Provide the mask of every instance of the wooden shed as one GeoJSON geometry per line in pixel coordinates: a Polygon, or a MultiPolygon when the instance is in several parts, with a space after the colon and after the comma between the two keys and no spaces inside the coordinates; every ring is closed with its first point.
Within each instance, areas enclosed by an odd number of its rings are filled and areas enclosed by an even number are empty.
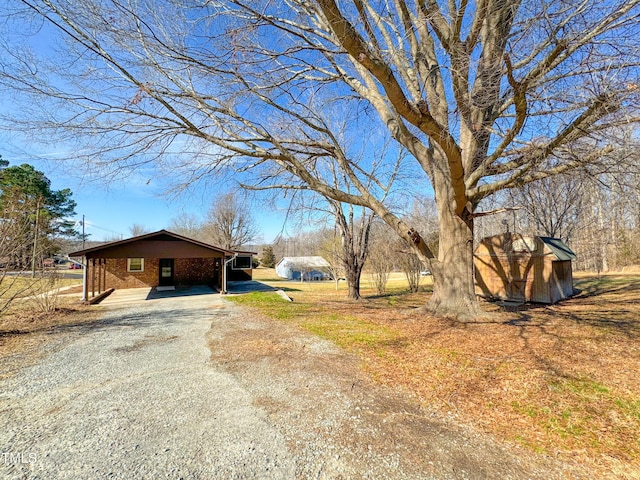
{"type": "Polygon", "coordinates": [[[572,261],[576,258],[575,254],[561,239],[537,236],[524,236],[520,234],[507,233],[484,238],[475,249],[474,257],[476,293],[484,297],[521,302],[535,302],[552,304],[573,295],[572,261]]]}

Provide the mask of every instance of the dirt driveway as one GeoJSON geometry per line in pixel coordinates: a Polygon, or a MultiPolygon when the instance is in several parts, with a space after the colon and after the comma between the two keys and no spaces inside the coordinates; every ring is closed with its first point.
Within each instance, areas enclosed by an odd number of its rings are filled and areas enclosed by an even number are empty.
{"type": "Polygon", "coordinates": [[[366,478],[415,479],[576,478],[561,466],[532,457],[520,450],[502,447],[485,438],[455,426],[455,419],[443,419],[424,411],[403,394],[373,385],[359,370],[356,360],[331,344],[232,305],[208,290],[194,291],[188,296],[167,295],[159,299],[143,292],[114,295],[102,307],[102,321],[63,336],[38,363],[0,381],[0,478],[57,479],[155,479],[159,478],[218,479],[366,478]]]}

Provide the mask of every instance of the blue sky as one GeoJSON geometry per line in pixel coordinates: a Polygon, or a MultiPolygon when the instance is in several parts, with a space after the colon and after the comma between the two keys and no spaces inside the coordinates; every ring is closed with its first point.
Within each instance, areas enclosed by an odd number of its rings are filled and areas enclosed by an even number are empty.
{"type": "MultiPolygon", "coordinates": [[[[58,159],[45,159],[46,154],[39,153],[43,146],[23,140],[15,136],[0,138],[0,155],[12,165],[30,164],[44,173],[52,182],[52,189],[56,190],[70,188],[77,203],[75,220],[80,222],[85,215],[85,231],[90,234],[89,240],[104,240],[119,237],[126,238],[130,236],[130,227],[134,224],[139,224],[149,231],[154,231],[169,227],[172,219],[180,217],[186,214],[198,217],[204,217],[216,192],[197,189],[178,197],[170,197],[163,195],[161,187],[134,172],[129,175],[123,180],[114,180],[107,183],[76,174],[70,164],[58,159]]],[[[252,210],[256,221],[260,227],[262,236],[257,243],[271,243],[283,228],[285,213],[253,205],[252,210]]]]}
{"type": "MultiPolygon", "coordinates": [[[[54,28],[38,19],[32,24],[21,24],[17,16],[6,34],[10,45],[28,45],[36,56],[35,61],[25,55],[25,62],[35,67],[29,68],[25,77],[46,83],[41,91],[47,92],[47,86],[75,91],[76,82],[100,99],[97,103],[69,102],[63,105],[56,101],[56,95],[34,101],[16,92],[1,91],[5,95],[0,105],[0,112],[24,121],[27,129],[33,125],[33,119],[46,118],[50,124],[76,123],[83,128],[67,130],[57,143],[37,131],[36,138],[27,138],[15,133],[3,135],[0,124],[0,154],[13,165],[27,163],[42,171],[51,180],[53,189],[70,188],[77,204],[75,221],[80,221],[84,214],[86,228],[91,240],[113,239],[130,236],[130,227],[136,223],[149,231],[167,228],[173,219],[185,215],[204,218],[217,192],[196,185],[189,194],[171,198],[161,195],[166,186],[179,181],[179,171],[159,178],[157,172],[133,172],[117,180],[103,181],[95,179],[97,172],[80,173],[92,162],[102,165],[103,170],[120,168],[110,158],[118,158],[120,144],[125,151],[128,146],[116,128],[112,138],[109,134],[90,139],[98,144],[74,143],[74,133],[81,137],[86,125],[95,126],[103,119],[93,120],[96,104],[128,105],[139,92],[99,60],[65,49],[61,37],[54,28]],[[66,158],[84,158],[87,151],[93,151],[84,162],[84,168],[75,168],[66,158]]],[[[296,234],[296,227],[292,225],[285,229],[285,211],[275,209],[267,202],[254,201],[251,209],[263,235],[256,243],[271,243],[279,233],[296,234]]],[[[161,151],[171,169],[171,161],[184,159],[197,170],[199,164],[189,152],[194,151],[172,138],[166,144],[160,141],[150,146],[148,156],[138,151],[123,164],[144,164],[161,151]]],[[[379,149],[383,153],[386,133],[378,136],[368,129],[356,128],[352,137],[357,137],[350,152],[356,158],[376,158],[369,149],[379,149]],[[362,135],[365,130],[371,135],[362,135]]],[[[140,107],[155,109],[153,102],[145,98],[140,107]]],[[[311,94],[301,86],[300,102],[311,94]]],[[[252,113],[261,120],[266,114],[258,108],[252,113]]],[[[409,179],[415,181],[414,169],[418,166],[411,163],[409,179]]],[[[147,144],[146,130],[135,139],[143,138],[141,144],[147,144]]],[[[430,187],[422,172],[418,171],[426,189],[430,187]]],[[[348,117],[351,112],[339,110],[336,115],[348,117]]],[[[386,175],[391,175],[391,168],[385,166],[386,175]]],[[[210,166],[206,165],[201,171],[208,171],[210,166]]],[[[194,152],[201,153],[198,144],[194,152]]],[[[22,65],[22,61],[8,63],[22,65]]],[[[195,111],[186,109],[190,115],[195,111]]],[[[371,165],[363,163],[365,169],[371,165]]]]}
{"type": "MultiPolygon", "coordinates": [[[[27,163],[44,173],[51,181],[53,190],[70,188],[77,203],[75,221],[80,222],[85,216],[85,230],[91,240],[100,240],[129,237],[131,225],[138,224],[150,232],[169,227],[172,219],[187,214],[201,218],[205,216],[216,193],[196,186],[192,191],[179,197],[163,195],[166,185],[160,185],[151,171],[151,181],[140,172],[129,172],[125,178],[105,182],[82,173],[65,160],[65,152],[73,151],[71,146],[49,143],[49,138],[32,138],[22,137],[14,132],[3,132],[0,124],[0,155],[12,165],[27,163]]],[[[263,235],[255,243],[271,243],[284,227],[285,213],[256,202],[251,209],[263,235]]],[[[25,25],[25,36],[20,38],[44,56],[56,55],[55,46],[57,41],[54,30],[46,23],[36,22],[34,27],[29,28],[25,25]],[[28,35],[37,32],[33,37],[28,35]]],[[[5,91],[0,106],[0,113],[10,114],[24,109],[17,97],[5,91]]]]}

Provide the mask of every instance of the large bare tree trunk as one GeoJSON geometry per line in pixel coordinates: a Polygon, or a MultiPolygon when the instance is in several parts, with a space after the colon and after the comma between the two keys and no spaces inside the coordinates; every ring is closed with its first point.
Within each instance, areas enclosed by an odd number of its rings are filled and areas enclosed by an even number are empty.
{"type": "Polygon", "coordinates": [[[431,260],[431,269],[434,279],[434,289],[433,294],[427,305],[428,309],[437,314],[456,317],[462,320],[474,318],[481,312],[475,293],[473,261],[473,218],[466,208],[462,216],[456,213],[456,204],[450,180],[435,173],[434,187],[436,194],[439,222],[439,247],[437,259],[431,260]]]}
{"type": "Polygon", "coordinates": [[[473,235],[472,220],[466,222],[454,215],[441,212],[440,229],[440,242],[438,258],[438,262],[432,262],[432,272],[434,279],[434,290],[431,298],[427,305],[428,309],[435,313],[450,316],[454,316],[462,320],[473,318],[481,312],[475,293],[473,269],[473,235]]]}

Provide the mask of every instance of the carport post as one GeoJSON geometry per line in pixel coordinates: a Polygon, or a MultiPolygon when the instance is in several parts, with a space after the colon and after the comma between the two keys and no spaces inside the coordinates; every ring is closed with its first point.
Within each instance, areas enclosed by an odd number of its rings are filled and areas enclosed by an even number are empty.
{"type": "Polygon", "coordinates": [[[229,259],[224,261],[223,263],[222,276],[223,274],[222,290],[221,294],[226,294],[228,293],[227,288],[227,275],[226,273],[227,265],[231,262],[236,258],[238,254],[234,253],[233,257],[229,258],[229,259]]]}
{"type": "Polygon", "coordinates": [[[87,256],[83,257],[82,267],[83,273],[83,288],[82,301],[87,301],[87,276],[88,262],[86,257],[87,256]]]}

